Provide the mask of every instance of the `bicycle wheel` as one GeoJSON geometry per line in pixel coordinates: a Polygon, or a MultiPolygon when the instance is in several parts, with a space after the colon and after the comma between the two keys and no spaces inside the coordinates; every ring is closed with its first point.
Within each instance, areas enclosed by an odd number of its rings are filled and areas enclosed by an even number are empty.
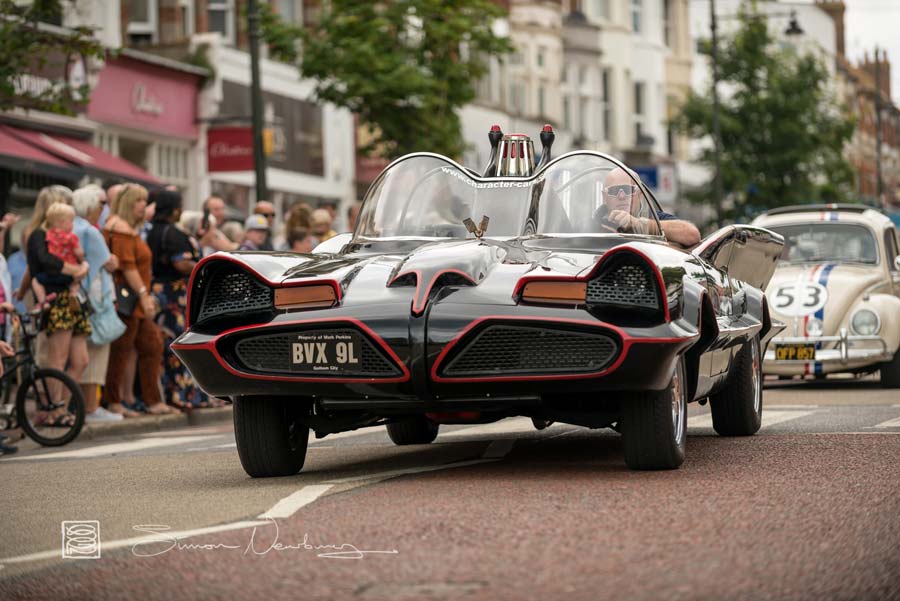
{"type": "Polygon", "coordinates": [[[18,421],[24,433],[42,446],[62,446],[74,440],[79,434],[84,424],[85,414],[84,398],[78,385],[70,376],[59,370],[47,368],[35,369],[32,377],[26,378],[17,391],[16,400],[16,410],[18,421]],[[53,401],[51,391],[59,398],[69,397],[67,408],[69,417],[62,420],[53,420],[49,414],[62,406],[63,402],[53,401]]]}

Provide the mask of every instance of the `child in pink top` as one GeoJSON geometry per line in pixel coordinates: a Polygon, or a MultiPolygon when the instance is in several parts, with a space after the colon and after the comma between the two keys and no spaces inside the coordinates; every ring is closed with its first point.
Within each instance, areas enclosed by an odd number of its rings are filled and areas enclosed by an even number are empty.
{"type": "MultiPolygon", "coordinates": [[[[75,214],[73,207],[63,203],[55,203],[48,208],[45,219],[46,236],[48,251],[65,263],[78,265],[85,260],[85,254],[80,244],[78,236],[73,233],[75,214]]],[[[79,282],[73,282],[70,288],[70,292],[73,296],[78,294],[80,286],[79,282]]]]}

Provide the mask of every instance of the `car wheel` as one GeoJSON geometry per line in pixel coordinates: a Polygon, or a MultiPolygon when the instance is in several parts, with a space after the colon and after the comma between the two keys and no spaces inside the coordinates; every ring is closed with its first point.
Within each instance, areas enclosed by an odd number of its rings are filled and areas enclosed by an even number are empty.
{"type": "Polygon", "coordinates": [[[650,391],[639,393],[622,401],[620,427],[623,437],[625,461],[630,469],[641,470],[674,469],[682,464],[685,456],[687,421],[687,396],[684,361],[682,356],[678,361],[676,370],[667,388],[661,391],[650,391]]]}
{"type": "Polygon", "coordinates": [[[710,397],[713,427],[720,436],[746,436],[755,434],[761,428],[762,404],[762,378],[760,354],[760,345],[758,337],[755,337],[738,352],[733,364],[724,388],[710,397]]]}
{"type": "Polygon", "coordinates": [[[891,361],[880,364],[880,379],[882,387],[887,388],[900,388],[900,350],[898,350],[891,361]]]}
{"type": "Polygon", "coordinates": [[[417,416],[400,421],[389,423],[386,426],[389,437],[396,445],[402,445],[427,444],[433,442],[436,438],[438,434],[439,428],[438,424],[423,416],[417,416]]]}
{"type": "Polygon", "coordinates": [[[249,476],[256,478],[294,475],[302,469],[306,455],[310,429],[299,420],[295,402],[282,399],[239,397],[234,401],[234,427],[237,449],[242,466],[249,476]]]}

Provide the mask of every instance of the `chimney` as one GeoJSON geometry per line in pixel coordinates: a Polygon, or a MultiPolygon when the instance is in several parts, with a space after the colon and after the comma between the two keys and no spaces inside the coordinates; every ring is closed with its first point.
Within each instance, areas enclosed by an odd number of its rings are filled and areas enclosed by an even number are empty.
{"type": "Polygon", "coordinates": [[[836,50],[838,57],[845,57],[845,38],[844,23],[845,5],[843,0],[816,0],[815,5],[831,17],[834,23],[835,32],[836,50]]]}

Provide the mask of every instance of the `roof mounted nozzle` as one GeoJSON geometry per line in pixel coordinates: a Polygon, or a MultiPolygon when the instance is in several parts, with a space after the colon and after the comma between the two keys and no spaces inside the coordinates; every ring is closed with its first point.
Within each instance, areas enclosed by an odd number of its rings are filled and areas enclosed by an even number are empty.
{"type": "Polygon", "coordinates": [[[535,158],[533,141],[527,136],[522,134],[510,134],[503,136],[498,149],[496,176],[503,177],[526,177],[532,175],[535,170],[535,158]]]}
{"type": "Polygon", "coordinates": [[[540,134],[540,138],[542,146],[542,153],[540,161],[537,167],[537,170],[545,166],[551,159],[551,148],[555,138],[555,134],[551,125],[549,124],[545,124],[540,134]]]}
{"type": "Polygon", "coordinates": [[[498,151],[500,142],[503,137],[503,133],[499,125],[493,124],[488,135],[491,146],[491,152],[488,164],[485,169],[483,175],[485,177],[492,177],[497,175],[497,171],[498,151]]]}

